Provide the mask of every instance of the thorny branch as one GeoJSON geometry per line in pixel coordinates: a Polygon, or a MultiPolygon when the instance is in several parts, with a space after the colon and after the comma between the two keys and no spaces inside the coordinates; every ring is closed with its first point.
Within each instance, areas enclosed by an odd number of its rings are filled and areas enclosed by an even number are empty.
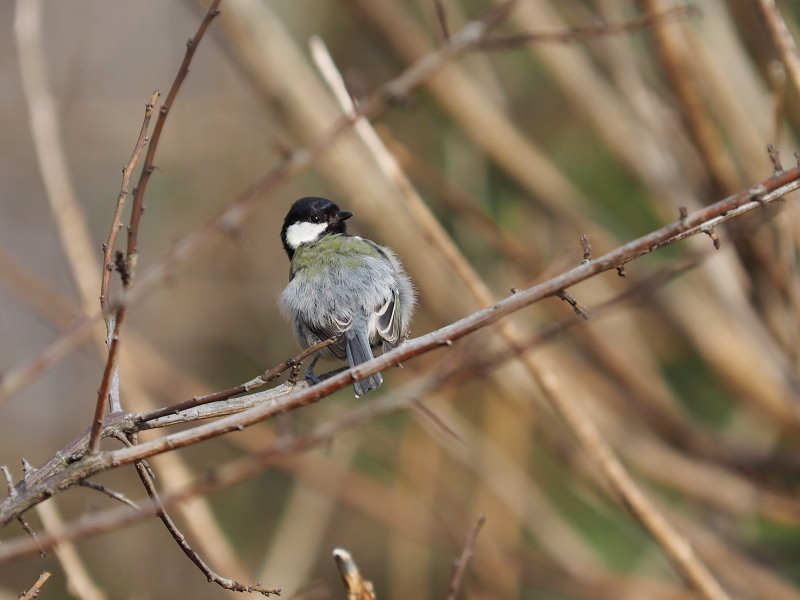
{"type": "MultiPolygon", "coordinates": [[[[0,505],[0,527],[36,504],[96,473],[139,461],[154,455],[194,444],[257,423],[281,413],[310,404],[352,383],[354,379],[364,377],[453,342],[537,301],[556,295],[559,291],[667,245],[704,231],[708,223],[719,223],[778,200],[800,187],[800,167],[772,177],[753,187],[689,214],[685,218],[635,240],[560,275],[514,294],[457,322],[415,339],[354,369],[345,371],[310,388],[297,390],[285,385],[246,396],[242,400],[256,402],[255,406],[232,416],[129,448],[100,452],[93,456],[86,456],[85,440],[78,439],[63,449],[56,457],[18,483],[0,505]]],[[[136,415],[112,414],[107,418],[103,434],[130,433],[137,431],[136,415]]],[[[800,421],[789,424],[795,428],[800,427],[800,421]]]]}
{"type": "MultiPolygon", "coordinates": [[[[332,344],[335,340],[331,339],[314,344],[290,360],[280,363],[268,371],[252,380],[229,389],[198,397],[170,406],[154,410],[137,416],[136,423],[147,424],[142,428],[150,428],[164,425],[151,423],[161,418],[164,424],[169,421],[163,418],[173,415],[177,416],[171,422],[179,422],[180,418],[179,413],[185,413],[190,409],[229,399],[237,395],[256,389],[277,378],[288,369],[295,370],[304,360],[318,351],[332,344]]],[[[211,410],[207,416],[203,416],[201,412],[195,412],[196,418],[200,419],[220,416],[216,410],[211,410]]]]}
{"type": "MultiPolygon", "coordinates": [[[[119,268],[124,289],[128,289],[134,278],[138,261],[138,236],[141,219],[144,209],[144,197],[149,180],[154,168],[154,158],[168,113],[188,73],[189,67],[196,50],[211,22],[219,13],[220,0],[214,0],[193,38],[189,40],[184,58],[169,92],[161,108],[145,158],[138,184],[134,192],[128,236],[127,250],[124,261],[119,268]]],[[[114,379],[118,377],[118,366],[121,340],[120,334],[127,315],[128,303],[124,300],[117,306],[115,317],[107,316],[107,338],[109,349],[96,403],[91,429],[89,451],[91,455],[98,451],[101,438],[102,419],[105,411],[105,404],[114,379]]],[[[112,223],[112,229],[105,252],[112,253],[117,221],[112,223]]],[[[151,115],[155,93],[146,114],[140,137],[141,142],[151,115]]],[[[126,186],[127,182],[123,177],[123,187],[119,198],[123,198],[127,193],[126,186]]],[[[120,409],[118,397],[116,402],[112,403],[111,410],[120,409]]],[[[120,201],[117,202],[117,212],[121,211],[120,201]]],[[[135,148],[133,157],[138,158],[138,154],[135,148]]],[[[141,149],[138,141],[137,146],[140,153],[141,149]]],[[[109,290],[105,289],[106,297],[109,290]]]]}
{"type": "MultiPolygon", "coordinates": [[[[111,313],[109,303],[111,274],[117,261],[114,258],[117,236],[122,226],[122,215],[127,197],[129,193],[130,180],[141,153],[149,140],[147,133],[155,104],[160,96],[160,92],[155,90],[145,108],[145,115],[138,138],[130,159],[123,169],[122,181],[108,238],[103,247],[104,259],[104,266],[102,274],[100,300],[102,311],[110,317],[111,313]]],[[[114,324],[108,324],[107,329],[111,330],[114,324]]]]}
{"type": "MultiPolygon", "coordinates": [[[[245,458],[208,474],[206,478],[195,482],[162,497],[162,506],[168,508],[215,490],[223,489],[255,476],[281,457],[305,450],[317,444],[325,443],[343,431],[354,428],[416,403],[416,398],[435,393],[438,389],[455,383],[462,385],[506,363],[531,347],[537,346],[582,323],[582,320],[568,319],[562,323],[552,325],[523,344],[495,352],[490,356],[428,377],[424,380],[413,382],[397,392],[382,397],[334,421],[320,426],[307,434],[279,442],[256,455],[245,458]]],[[[36,545],[27,539],[6,542],[0,549],[0,563],[14,558],[31,554],[42,548],[50,549],[62,540],[76,541],[139,522],[156,515],[155,507],[151,505],[136,511],[113,509],[96,514],[90,519],[77,522],[67,526],[59,537],[45,533],[36,545]]],[[[699,257],[685,264],[664,269],[651,280],[646,280],[617,297],[595,308],[595,316],[618,305],[620,301],[631,300],[696,264],[699,257]]],[[[122,432],[125,415],[108,415],[106,431],[122,432]]],[[[86,446],[86,436],[62,450],[61,455],[68,456],[86,446]]],[[[275,397],[283,402],[290,400],[287,388],[277,388],[275,397]]]]}

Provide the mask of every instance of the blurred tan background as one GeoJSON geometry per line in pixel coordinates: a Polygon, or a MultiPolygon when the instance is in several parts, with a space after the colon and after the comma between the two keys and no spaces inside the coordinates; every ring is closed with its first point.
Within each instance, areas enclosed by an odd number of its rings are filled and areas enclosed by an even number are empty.
{"type": "MultiPolygon", "coordinates": [[[[495,35],[572,31],[577,40],[543,41],[463,56],[376,121],[378,131],[429,209],[496,300],[580,263],[579,235],[588,234],[596,256],[678,218],[680,205],[692,210],[765,179],[773,172],[765,145],[779,148],[785,166],[793,167],[799,118],[797,82],[783,68],[758,2],[703,0],[699,15],[679,17],[669,11],[682,3],[653,0],[521,0],[495,35]],[[668,11],[655,28],[604,29],[603,25],[668,11]]],[[[349,549],[382,598],[444,599],[453,561],[479,513],[487,516],[462,592],[464,598],[694,598],[641,527],[607,493],[569,433],[544,405],[527,370],[513,361],[496,372],[422,400],[437,419],[406,413],[379,420],[305,455],[289,458],[257,479],[176,511],[177,520],[197,550],[221,575],[283,588],[287,598],[344,598],[330,552],[337,545],[349,549]]],[[[721,231],[722,249],[714,253],[708,238],[692,240],[630,264],[624,279],[612,271],[570,290],[589,310],[632,288],[644,293],[633,303],[620,303],[536,351],[533,358],[556,373],[567,393],[586,406],[627,466],[736,598],[800,598],[798,470],[798,209],[792,198],[721,231]],[[669,267],[681,272],[667,285],[647,279],[669,267]]],[[[432,0],[224,0],[168,118],[148,191],[140,241],[142,272],[158,263],[177,241],[197,230],[281,161],[281,148],[300,148],[328,132],[341,112],[310,60],[309,36],[324,40],[356,99],[364,97],[442,42],[432,0]]],[[[423,334],[486,306],[433,242],[416,206],[381,169],[361,141],[349,133],[313,166],[261,199],[242,227],[214,238],[131,309],[121,371],[125,409],[143,410],[241,383],[297,353],[296,342],[275,306],[289,269],[277,235],[290,202],[303,195],[324,195],[356,213],[350,229],[395,248],[417,283],[421,300],[412,335],[423,334]]],[[[69,176],[94,259],[77,267],[100,290],[99,266],[120,182],[152,90],[167,92],[206,3],[76,1],[42,5],[40,45],[69,176]]],[[[0,375],[15,374],[63,332],[88,304],[64,247],[83,235],[77,228],[58,231],[31,132],[31,105],[21,78],[26,41],[15,34],[14,19],[31,2],[3,2],[0,23],[0,375]]],[[[55,573],[42,598],[219,598],[231,595],[207,582],[155,521],[77,544],[81,566],[64,566],[52,555],[0,565],[0,598],[15,597],[45,569],[55,573]]],[[[89,424],[102,371],[97,335],[0,401],[0,460],[19,478],[21,457],[40,464],[89,424]]],[[[279,430],[299,432],[360,405],[349,389],[289,417],[152,461],[164,490],[271,442],[279,430]]],[[[505,346],[496,326],[386,373],[381,395],[430,372],[505,346]]],[[[569,305],[553,298],[511,320],[523,338],[573,314],[569,305]]],[[[79,488],[55,500],[65,520],[112,505],[105,496],[79,488]]],[[[489,1],[442,0],[451,33],[493,6],[489,1]]],[[[130,468],[97,479],[135,499],[144,495],[130,468]]],[[[800,25],[798,6],[789,1],[777,4],[795,39],[800,25]]],[[[0,533],[1,540],[24,533],[13,524],[0,533]]],[[[32,510],[27,519],[38,530],[44,517],[32,510]]]]}

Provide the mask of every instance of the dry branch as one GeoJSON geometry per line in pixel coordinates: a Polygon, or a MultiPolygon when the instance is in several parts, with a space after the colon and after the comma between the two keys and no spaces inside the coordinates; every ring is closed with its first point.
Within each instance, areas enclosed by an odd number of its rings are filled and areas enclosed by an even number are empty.
{"type": "Polygon", "coordinates": [[[137,473],[141,480],[154,507],[156,516],[161,520],[177,544],[186,555],[199,569],[205,575],[209,582],[215,583],[221,587],[232,591],[252,593],[257,592],[265,596],[280,595],[281,590],[277,588],[265,588],[260,583],[244,584],[221,576],[211,569],[199,555],[190,545],[167,512],[160,499],[151,475],[147,467],[143,461],[139,461],[135,465],[137,473]]]}
{"type": "MultiPolygon", "coordinates": [[[[719,223],[776,201],[800,187],[800,167],[772,177],[755,186],[688,215],[685,219],[664,227],[558,276],[517,293],[459,321],[413,340],[354,369],[345,371],[310,388],[295,391],[286,386],[250,395],[248,400],[260,403],[246,411],[203,425],[129,448],[100,452],[92,456],[86,455],[86,438],[80,438],[61,451],[53,460],[18,483],[0,505],[0,526],[4,525],[36,504],[64,490],[97,473],[142,460],[151,456],[201,442],[257,423],[281,413],[310,404],[352,383],[355,378],[362,378],[443,346],[450,346],[453,342],[537,301],[556,295],[559,291],[674,242],[704,231],[710,223],[719,223]]],[[[136,414],[111,414],[106,420],[103,436],[136,433],[136,414]]],[[[791,412],[786,415],[795,419],[788,425],[797,428],[798,416],[791,412]]],[[[307,440],[297,446],[304,448],[311,442],[307,440]]],[[[5,553],[0,550],[0,560],[5,553]]]]}
{"type": "Polygon", "coordinates": [[[40,575],[38,579],[33,586],[19,597],[19,600],[32,600],[39,597],[39,593],[42,587],[47,581],[51,577],[51,573],[45,571],[40,575]]]}
{"type": "MultiPolygon", "coordinates": [[[[154,158],[169,111],[187,75],[196,50],[211,22],[219,13],[220,0],[214,0],[209,8],[194,37],[188,41],[184,57],[174,81],[160,109],[137,186],[134,191],[128,235],[127,251],[123,258],[120,252],[115,262],[122,280],[123,288],[127,290],[131,284],[136,274],[138,261],[138,240],[141,218],[144,211],[144,199],[148,182],[155,167],[154,158]]],[[[114,316],[106,315],[107,331],[107,338],[109,349],[97,398],[91,429],[89,448],[90,454],[95,454],[99,449],[106,399],[116,398],[110,404],[110,410],[121,410],[117,391],[113,396],[109,396],[114,381],[118,379],[118,368],[121,339],[121,331],[128,312],[128,305],[124,298],[117,307],[114,316]]],[[[146,112],[140,136],[134,151],[132,160],[136,159],[142,148],[141,144],[150,118],[153,102],[151,101],[146,112]]],[[[127,193],[124,170],[122,188],[119,197],[123,199],[127,193]]],[[[112,222],[112,231],[109,238],[109,245],[114,241],[116,222],[112,222]]],[[[117,201],[117,212],[121,211],[121,200],[117,201]]],[[[113,252],[113,248],[109,246],[104,252],[113,252]]]]}
{"type": "Polygon", "coordinates": [[[467,565],[474,555],[474,549],[477,537],[485,522],[485,516],[481,515],[477,520],[475,524],[466,537],[462,551],[458,559],[454,561],[452,574],[450,580],[446,600],[455,600],[458,596],[467,565]]]}

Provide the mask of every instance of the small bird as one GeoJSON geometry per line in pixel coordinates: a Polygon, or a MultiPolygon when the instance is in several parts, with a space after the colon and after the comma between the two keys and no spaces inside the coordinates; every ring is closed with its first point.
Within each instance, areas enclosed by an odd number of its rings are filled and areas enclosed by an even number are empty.
{"type": "MultiPolygon", "coordinates": [[[[351,368],[373,358],[373,348],[382,345],[384,351],[395,347],[408,337],[410,321],[416,304],[416,295],[412,282],[393,251],[361,237],[347,234],[345,221],[353,216],[352,212],[340,209],[333,201],[319,197],[304,197],[293,203],[286,217],[281,232],[281,239],[291,264],[288,284],[282,294],[280,303],[283,311],[293,322],[296,335],[303,348],[333,337],[334,343],[322,351],[326,356],[346,361],[351,368]]],[[[376,373],[354,383],[355,396],[360,397],[383,384],[381,373],[376,373]]],[[[321,380],[312,370],[321,354],[318,353],[304,375],[314,384],[321,380]]]]}

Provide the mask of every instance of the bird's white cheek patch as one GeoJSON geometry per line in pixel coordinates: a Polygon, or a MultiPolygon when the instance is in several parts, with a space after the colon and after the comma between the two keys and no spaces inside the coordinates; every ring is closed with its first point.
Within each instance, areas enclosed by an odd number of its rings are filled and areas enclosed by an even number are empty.
{"type": "Polygon", "coordinates": [[[322,234],[328,226],[326,222],[320,223],[300,222],[289,226],[286,231],[286,238],[288,245],[295,250],[300,244],[316,241],[322,234]]]}

